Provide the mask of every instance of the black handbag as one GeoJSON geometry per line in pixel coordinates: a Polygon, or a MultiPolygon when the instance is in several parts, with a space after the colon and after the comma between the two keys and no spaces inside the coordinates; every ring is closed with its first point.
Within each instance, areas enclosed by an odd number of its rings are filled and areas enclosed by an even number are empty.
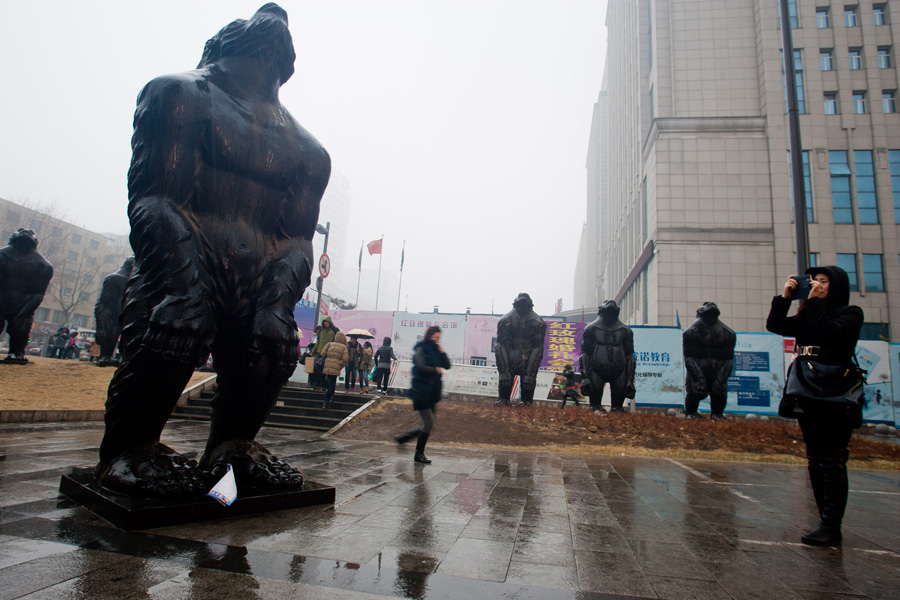
{"type": "Polygon", "coordinates": [[[844,366],[827,364],[799,357],[791,364],[786,380],[783,397],[779,406],[779,415],[783,417],[794,417],[798,401],[805,401],[815,403],[833,403],[860,408],[863,404],[864,386],[867,381],[866,377],[867,371],[860,368],[854,355],[852,365],[844,366]]]}
{"type": "Polygon", "coordinates": [[[314,366],[314,370],[316,374],[322,374],[324,369],[325,363],[325,358],[321,356],[315,357],[314,366]]]}

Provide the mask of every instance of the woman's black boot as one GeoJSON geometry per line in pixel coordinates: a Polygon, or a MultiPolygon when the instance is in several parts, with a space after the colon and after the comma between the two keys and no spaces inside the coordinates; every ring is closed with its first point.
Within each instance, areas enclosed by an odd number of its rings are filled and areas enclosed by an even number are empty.
{"type": "Polygon", "coordinates": [[[415,462],[426,464],[430,464],[432,461],[427,458],[424,454],[424,449],[427,443],[430,433],[420,433],[418,437],[414,459],[415,462]]]}
{"type": "Polygon", "coordinates": [[[821,522],[817,528],[803,536],[801,540],[804,544],[816,546],[837,546],[842,544],[841,524],[848,498],[848,482],[846,464],[849,457],[849,450],[839,450],[833,454],[819,453],[819,460],[823,481],[823,497],[821,509],[821,522]]]}

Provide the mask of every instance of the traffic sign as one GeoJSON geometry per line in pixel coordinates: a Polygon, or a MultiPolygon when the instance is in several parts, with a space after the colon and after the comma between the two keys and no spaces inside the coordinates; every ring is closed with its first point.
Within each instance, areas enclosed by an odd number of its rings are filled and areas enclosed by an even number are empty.
{"type": "Polygon", "coordinates": [[[327,278],[330,272],[330,259],[328,255],[323,253],[320,258],[319,263],[319,270],[320,274],[323,278],[327,278]]]}

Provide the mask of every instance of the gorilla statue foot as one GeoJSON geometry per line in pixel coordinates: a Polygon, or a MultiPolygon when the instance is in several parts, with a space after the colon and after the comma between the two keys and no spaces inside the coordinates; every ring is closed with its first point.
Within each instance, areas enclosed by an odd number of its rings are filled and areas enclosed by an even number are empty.
{"type": "Polygon", "coordinates": [[[97,466],[95,476],[99,484],[108,490],[130,496],[158,499],[172,499],[203,495],[208,488],[196,461],[190,460],[159,442],[150,442],[125,452],[107,463],[102,463],[97,466]]]}
{"type": "Polygon", "coordinates": [[[295,491],[302,489],[304,479],[300,472],[289,464],[273,455],[264,447],[256,442],[247,440],[232,440],[218,445],[201,459],[201,466],[210,473],[213,480],[219,480],[227,471],[227,465],[231,463],[239,493],[249,490],[274,492],[295,491]]]}
{"type": "Polygon", "coordinates": [[[4,360],[4,362],[11,364],[26,364],[29,362],[23,353],[14,353],[10,352],[4,360]]]}

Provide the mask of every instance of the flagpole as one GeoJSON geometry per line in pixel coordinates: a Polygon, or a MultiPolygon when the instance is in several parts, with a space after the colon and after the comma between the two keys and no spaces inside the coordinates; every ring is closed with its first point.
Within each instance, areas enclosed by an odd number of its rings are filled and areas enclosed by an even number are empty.
{"type": "Polygon", "coordinates": [[[400,283],[398,287],[398,294],[397,311],[399,311],[401,293],[402,289],[402,282],[403,264],[405,256],[405,240],[404,240],[402,249],[401,254],[400,279],[400,283]]]}
{"type": "Polygon", "coordinates": [[[356,308],[359,309],[359,296],[361,273],[361,264],[362,256],[363,252],[364,240],[361,240],[361,246],[359,256],[358,282],[357,288],[356,301],[356,308]]]}
{"type": "Polygon", "coordinates": [[[376,290],[376,297],[375,310],[378,311],[378,303],[380,287],[380,280],[381,268],[383,256],[383,234],[381,240],[381,249],[379,263],[379,267],[377,283],[376,290]]]}

